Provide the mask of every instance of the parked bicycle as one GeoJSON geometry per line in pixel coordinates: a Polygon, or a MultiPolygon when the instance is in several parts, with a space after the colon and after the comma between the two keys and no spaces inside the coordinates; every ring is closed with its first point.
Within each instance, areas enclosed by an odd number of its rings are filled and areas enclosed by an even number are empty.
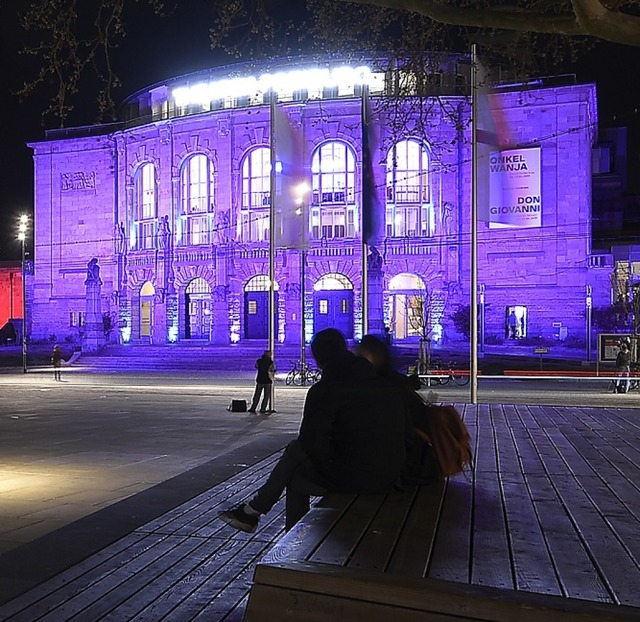
{"type": "Polygon", "coordinates": [[[451,382],[459,386],[463,386],[468,384],[470,379],[470,372],[466,370],[457,369],[455,362],[451,361],[445,364],[441,359],[434,359],[431,364],[431,368],[426,373],[427,378],[421,378],[422,384],[428,384],[427,379],[432,384],[446,385],[451,382]]]}
{"type": "Polygon", "coordinates": [[[293,366],[285,378],[285,384],[288,385],[303,386],[307,384],[313,384],[319,380],[321,376],[321,370],[311,367],[305,362],[299,361],[291,361],[293,366]]]}

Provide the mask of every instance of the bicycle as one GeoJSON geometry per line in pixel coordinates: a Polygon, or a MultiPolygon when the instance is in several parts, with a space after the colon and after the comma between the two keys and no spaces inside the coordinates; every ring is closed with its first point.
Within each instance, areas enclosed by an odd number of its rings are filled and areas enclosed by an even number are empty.
{"type": "Polygon", "coordinates": [[[456,384],[459,386],[464,386],[469,383],[470,375],[467,370],[460,370],[456,368],[456,365],[452,360],[445,366],[440,359],[435,359],[432,363],[431,369],[428,372],[428,377],[431,382],[435,384],[445,385],[451,382],[456,384]]]}
{"type": "Polygon", "coordinates": [[[308,383],[313,384],[319,380],[321,375],[321,371],[315,368],[311,368],[308,364],[298,360],[299,361],[291,361],[293,366],[285,378],[285,384],[288,385],[302,386],[308,383]]]}

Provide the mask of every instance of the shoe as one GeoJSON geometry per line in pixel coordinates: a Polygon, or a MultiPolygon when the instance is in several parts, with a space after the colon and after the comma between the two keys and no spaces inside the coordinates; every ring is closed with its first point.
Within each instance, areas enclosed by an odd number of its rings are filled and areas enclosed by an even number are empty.
{"type": "Polygon", "coordinates": [[[234,528],[247,533],[253,533],[258,525],[259,519],[259,515],[253,515],[249,514],[244,511],[244,504],[241,504],[236,507],[222,512],[218,515],[218,518],[234,528]]]}
{"type": "Polygon", "coordinates": [[[263,410],[258,411],[261,413],[259,414],[266,414],[271,411],[263,410]]]}
{"type": "Polygon", "coordinates": [[[256,410],[252,409],[250,409],[247,412],[252,414],[256,414],[256,410]]]}

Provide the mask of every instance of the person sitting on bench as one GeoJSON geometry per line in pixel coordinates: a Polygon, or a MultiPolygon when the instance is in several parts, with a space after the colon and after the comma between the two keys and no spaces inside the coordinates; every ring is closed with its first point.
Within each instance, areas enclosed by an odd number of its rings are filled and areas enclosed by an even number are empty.
{"type": "Polygon", "coordinates": [[[344,336],[335,329],[329,328],[317,333],[311,344],[312,353],[323,373],[320,381],[309,389],[305,402],[298,438],[289,443],[267,480],[250,501],[221,513],[218,517],[236,529],[251,533],[256,530],[260,515],[267,514],[286,489],[285,529],[290,530],[309,509],[310,495],[318,496],[333,492],[358,493],[382,493],[392,491],[399,482],[404,461],[405,407],[399,391],[395,385],[379,377],[370,362],[349,352],[344,336]]]}

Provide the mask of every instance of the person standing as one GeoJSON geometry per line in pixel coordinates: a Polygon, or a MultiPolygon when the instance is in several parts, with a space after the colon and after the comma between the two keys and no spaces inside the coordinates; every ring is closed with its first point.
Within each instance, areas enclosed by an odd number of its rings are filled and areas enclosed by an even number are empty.
{"type": "Polygon", "coordinates": [[[275,374],[275,368],[271,353],[268,349],[255,363],[255,367],[257,370],[256,385],[251,406],[247,412],[255,413],[261,396],[262,396],[262,401],[260,409],[260,413],[265,414],[270,411],[272,385],[275,374]]]}
{"type": "Polygon", "coordinates": [[[310,495],[318,496],[331,492],[366,493],[383,493],[392,491],[399,482],[405,455],[404,441],[405,429],[404,405],[400,393],[392,384],[377,376],[370,362],[349,352],[343,334],[330,327],[317,333],[312,342],[311,349],[317,364],[323,371],[321,380],[311,387],[307,394],[298,438],[289,443],[265,483],[248,502],[220,513],[219,518],[236,529],[251,533],[257,528],[260,516],[268,513],[286,489],[285,529],[290,530],[309,509],[310,495]]]}
{"type": "Polygon", "coordinates": [[[620,345],[620,349],[616,358],[616,368],[618,372],[618,377],[616,389],[617,393],[627,393],[629,389],[629,382],[631,358],[631,353],[626,343],[624,342],[620,345]]]}
{"type": "Polygon", "coordinates": [[[61,381],[61,375],[62,355],[61,350],[59,345],[55,345],[53,351],[52,355],[51,360],[53,366],[54,374],[54,380],[61,381]]]}

